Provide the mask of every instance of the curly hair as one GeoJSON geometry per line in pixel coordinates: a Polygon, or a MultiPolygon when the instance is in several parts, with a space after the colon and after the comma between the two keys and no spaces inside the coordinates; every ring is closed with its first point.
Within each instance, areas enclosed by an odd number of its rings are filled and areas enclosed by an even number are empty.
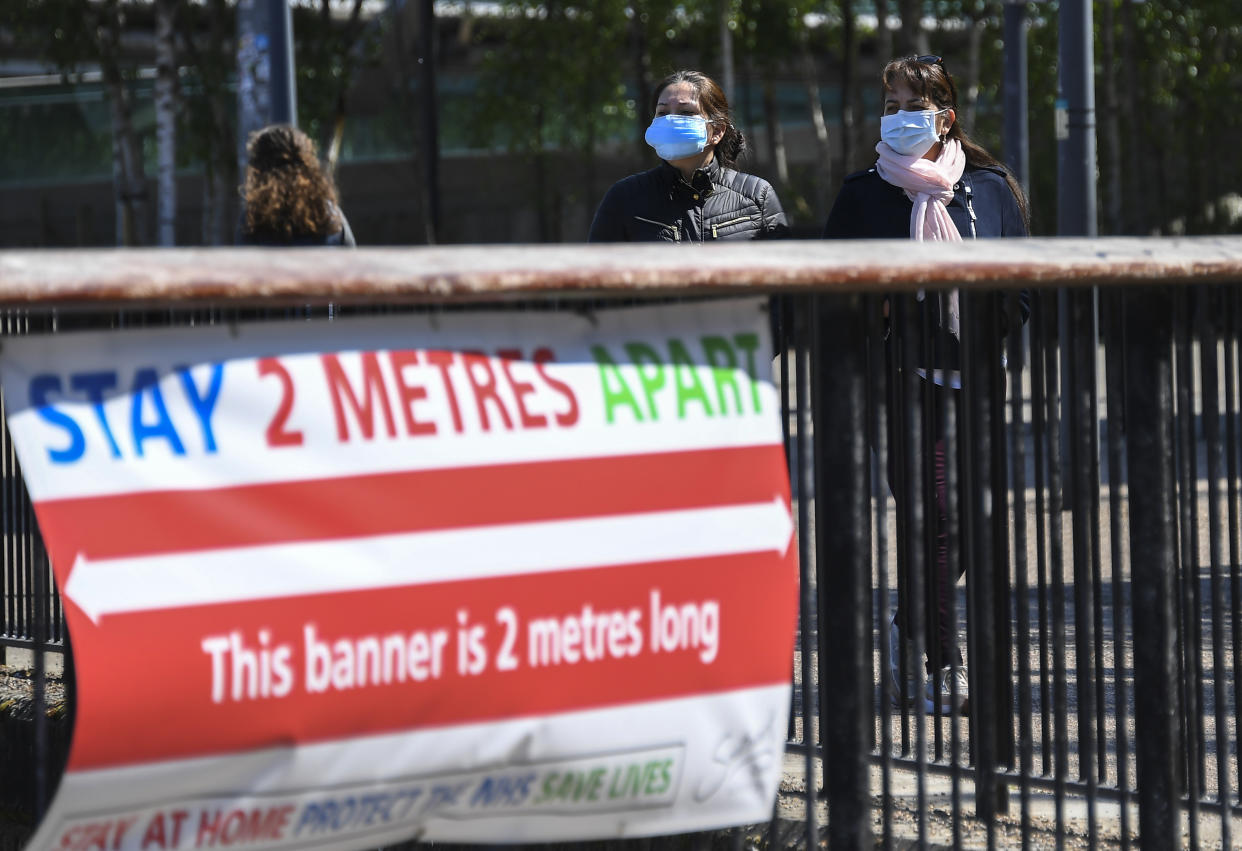
{"type": "Polygon", "coordinates": [[[303,238],[320,238],[339,230],[341,226],[335,207],[337,199],[335,188],[320,166],[315,144],[305,133],[289,125],[273,125],[251,133],[247,143],[248,162],[242,191],[245,205],[245,232],[253,238],[285,242],[303,238]]]}

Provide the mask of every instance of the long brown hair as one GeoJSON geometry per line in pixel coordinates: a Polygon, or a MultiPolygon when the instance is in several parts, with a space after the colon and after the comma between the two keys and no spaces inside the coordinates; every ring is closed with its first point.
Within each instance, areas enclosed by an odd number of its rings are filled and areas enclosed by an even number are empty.
{"type": "MultiPolygon", "coordinates": [[[[903,81],[917,95],[929,100],[941,109],[949,108],[958,113],[957,89],[952,77],[938,57],[918,57],[914,55],[895,59],[889,62],[882,71],[881,99],[903,81]]],[[[946,133],[947,138],[955,139],[961,144],[968,166],[996,168],[1003,172],[1005,179],[1017,202],[1025,225],[1029,232],[1029,211],[1027,201],[1021,187],[1006,166],[966,134],[958,117],[946,133]]]]}
{"type": "Polygon", "coordinates": [[[253,238],[281,241],[328,236],[342,227],[335,212],[337,197],[333,184],[320,167],[314,142],[300,130],[288,125],[273,125],[251,133],[247,143],[248,161],[243,189],[246,233],[253,238]]]}
{"type": "Polygon", "coordinates": [[[653,114],[658,105],[660,95],[672,84],[687,83],[694,88],[700,106],[708,121],[725,127],[724,136],[715,148],[715,154],[726,167],[736,168],[738,160],[746,150],[746,141],[742,133],[734,126],[731,109],[723,90],[712,78],[696,70],[685,69],[673,72],[657,84],[653,91],[651,109],[653,114]]]}

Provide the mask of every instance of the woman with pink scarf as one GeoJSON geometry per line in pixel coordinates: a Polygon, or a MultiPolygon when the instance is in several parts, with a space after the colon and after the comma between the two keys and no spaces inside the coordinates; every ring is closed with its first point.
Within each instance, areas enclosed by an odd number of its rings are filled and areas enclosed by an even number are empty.
{"type": "MultiPolygon", "coordinates": [[[[831,239],[877,238],[956,242],[964,239],[1027,236],[1028,209],[1020,186],[998,160],[966,135],[957,119],[957,89],[940,56],[912,56],[892,60],[882,71],[881,141],[875,146],[878,157],[872,168],[847,176],[827,220],[823,237],[831,239]]],[[[897,485],[895,456],[906,455],[906,468],[918,460],[919,448],[900,450],[895,406],[906,400],[927,398],[926,382],[931,381],[934,454],[924,466],[924,480],[933,479],[936,507],[934,570],[930,564],[923,583],[935,605],[921,606],[927,658],[924,694],[917,695],[910,613],[913,607],[901,598],[888,625],[889,663],[894,699],[921,706],[925,712],[964,711],[968,708],[969,678],[957,642],[951,594],[963,571],[961,561],[951,575],[948,557],[945,445],[940,411],[961,387],[959,350],[960,336],[957,291],[918,295],[917,328],[935,327],[929,365],[921,341],[915,344],[917,366],[903,393],[890,381],[888,395],[888,478],[903,516],[911,500],[897,485]]],[[[895,376],[891,339],[885,349],[889,376],[895,376]]]]}

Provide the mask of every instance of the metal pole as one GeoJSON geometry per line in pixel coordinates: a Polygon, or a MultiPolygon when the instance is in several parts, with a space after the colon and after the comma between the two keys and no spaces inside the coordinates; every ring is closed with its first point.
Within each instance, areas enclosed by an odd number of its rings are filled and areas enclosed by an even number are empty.
{"type": "Polygon", "coordinates": [[[1178,757],[1176,698],[1176,627],[1173,608],[1176,556],[1174,538],[1173,480],[1168,459],[1173,452],[1172,417],[1172,373],[1170,347],[1172,306],[1167,290],[1144,289],[1126,292],[1126,356],[1125,387],[1135,668],[1134,681],[1136,762],[1141,844],[1143,849],[1168,849],[1180,842],[1180,797],[1175,777],[1175,764],[1178,757]]]}
{"type": "Polygon", "coordinates": [[[1004,73],[1003,80],[1004,102],[1004,148],[1006,162],[1024,190],[1029,194],[1029,151],[1026,7],[1024,0],[1006,0],[1004,8],[1004,73]]]}
{"type": "MultiPolygon", "coordinates": [[[[1059,61],[1058,84],[1060,92],[1056,105],[1056,133],[1058,141],[1058,203],[1057,234],[1063,236],[1097,236],[1096,157],[1092,6],[1090,0],[1062,0],[1059,13],[1059,61]]],[[[1062,295],[1060,303],[1060,336],[1064,353],[1069,330],[1067,303],[1062,295]]],[[[1097,309],[1098,296],[1093,292],[1091,328],[1094,350],[1098,351],[1097,309]]],[[[1070,388],[1070,358],[1062,356],[1062,385],[1070,388]]],[[[1064,481],[1066,504],[1072,503],[1071,476],[1064,481]]],[[[1067,421],[1062,421],[1061,432],[1064,446],[1071,441],[1067,421]]]]}
{"type": "Polygon", "coordinates": [[[1058,236],[1097,236],[1096,211],[1096,167],[1095,110],[1093,76],[1092,7],[1089,0],[1062,0],[1059,13],[1059,96],[1057,104],[1058,174],[1058,236]]]}
{"type": "Polygon", "coordinates": [[[267,0],[270,40],[270,52],[269,57],[271,72],[270,123],[297,126],[296,78],[294,65],[293,32],[290,3],[286,0],[267,0]]]}

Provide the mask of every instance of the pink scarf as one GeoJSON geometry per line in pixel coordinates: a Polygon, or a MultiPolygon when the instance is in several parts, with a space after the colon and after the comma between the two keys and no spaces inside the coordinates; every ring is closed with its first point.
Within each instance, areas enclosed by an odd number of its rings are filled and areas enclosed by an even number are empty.
{"type": "Polygon", "coordinates": [[[885,181],[904,190],[913,203],[911,218],[911,238],[917,241],[961,241],[961,237],[945,206],[953,197],[955,184],[960,180],[965,168],[965,157],[958,140],[948,140],[942,144],[940,156],[935,160],[899,155],[884,142],[877,143],[876,150],[879,155],[876,165],[877,172],[885,181]]]}
{"type": "MultiPolygon", "coordinates": [[[[897,154],[889,145],[882,141],[877,144],[876,150],[879,155],[876,165],[877,172],[883,180],[903,190],[913,203],[910,224],[910,236],[915,241],[963,241],[946,208],[946,203],[953,199],[955,185],[960,179],[965,169],[965,157],[959,142],[951,139],[944,142],[939,157],[935,160],[897,154]]],[[[958,293],[956,289],[949,292],[947,328],[955,336],[959,336],[960,325],[958,293]]]]}

